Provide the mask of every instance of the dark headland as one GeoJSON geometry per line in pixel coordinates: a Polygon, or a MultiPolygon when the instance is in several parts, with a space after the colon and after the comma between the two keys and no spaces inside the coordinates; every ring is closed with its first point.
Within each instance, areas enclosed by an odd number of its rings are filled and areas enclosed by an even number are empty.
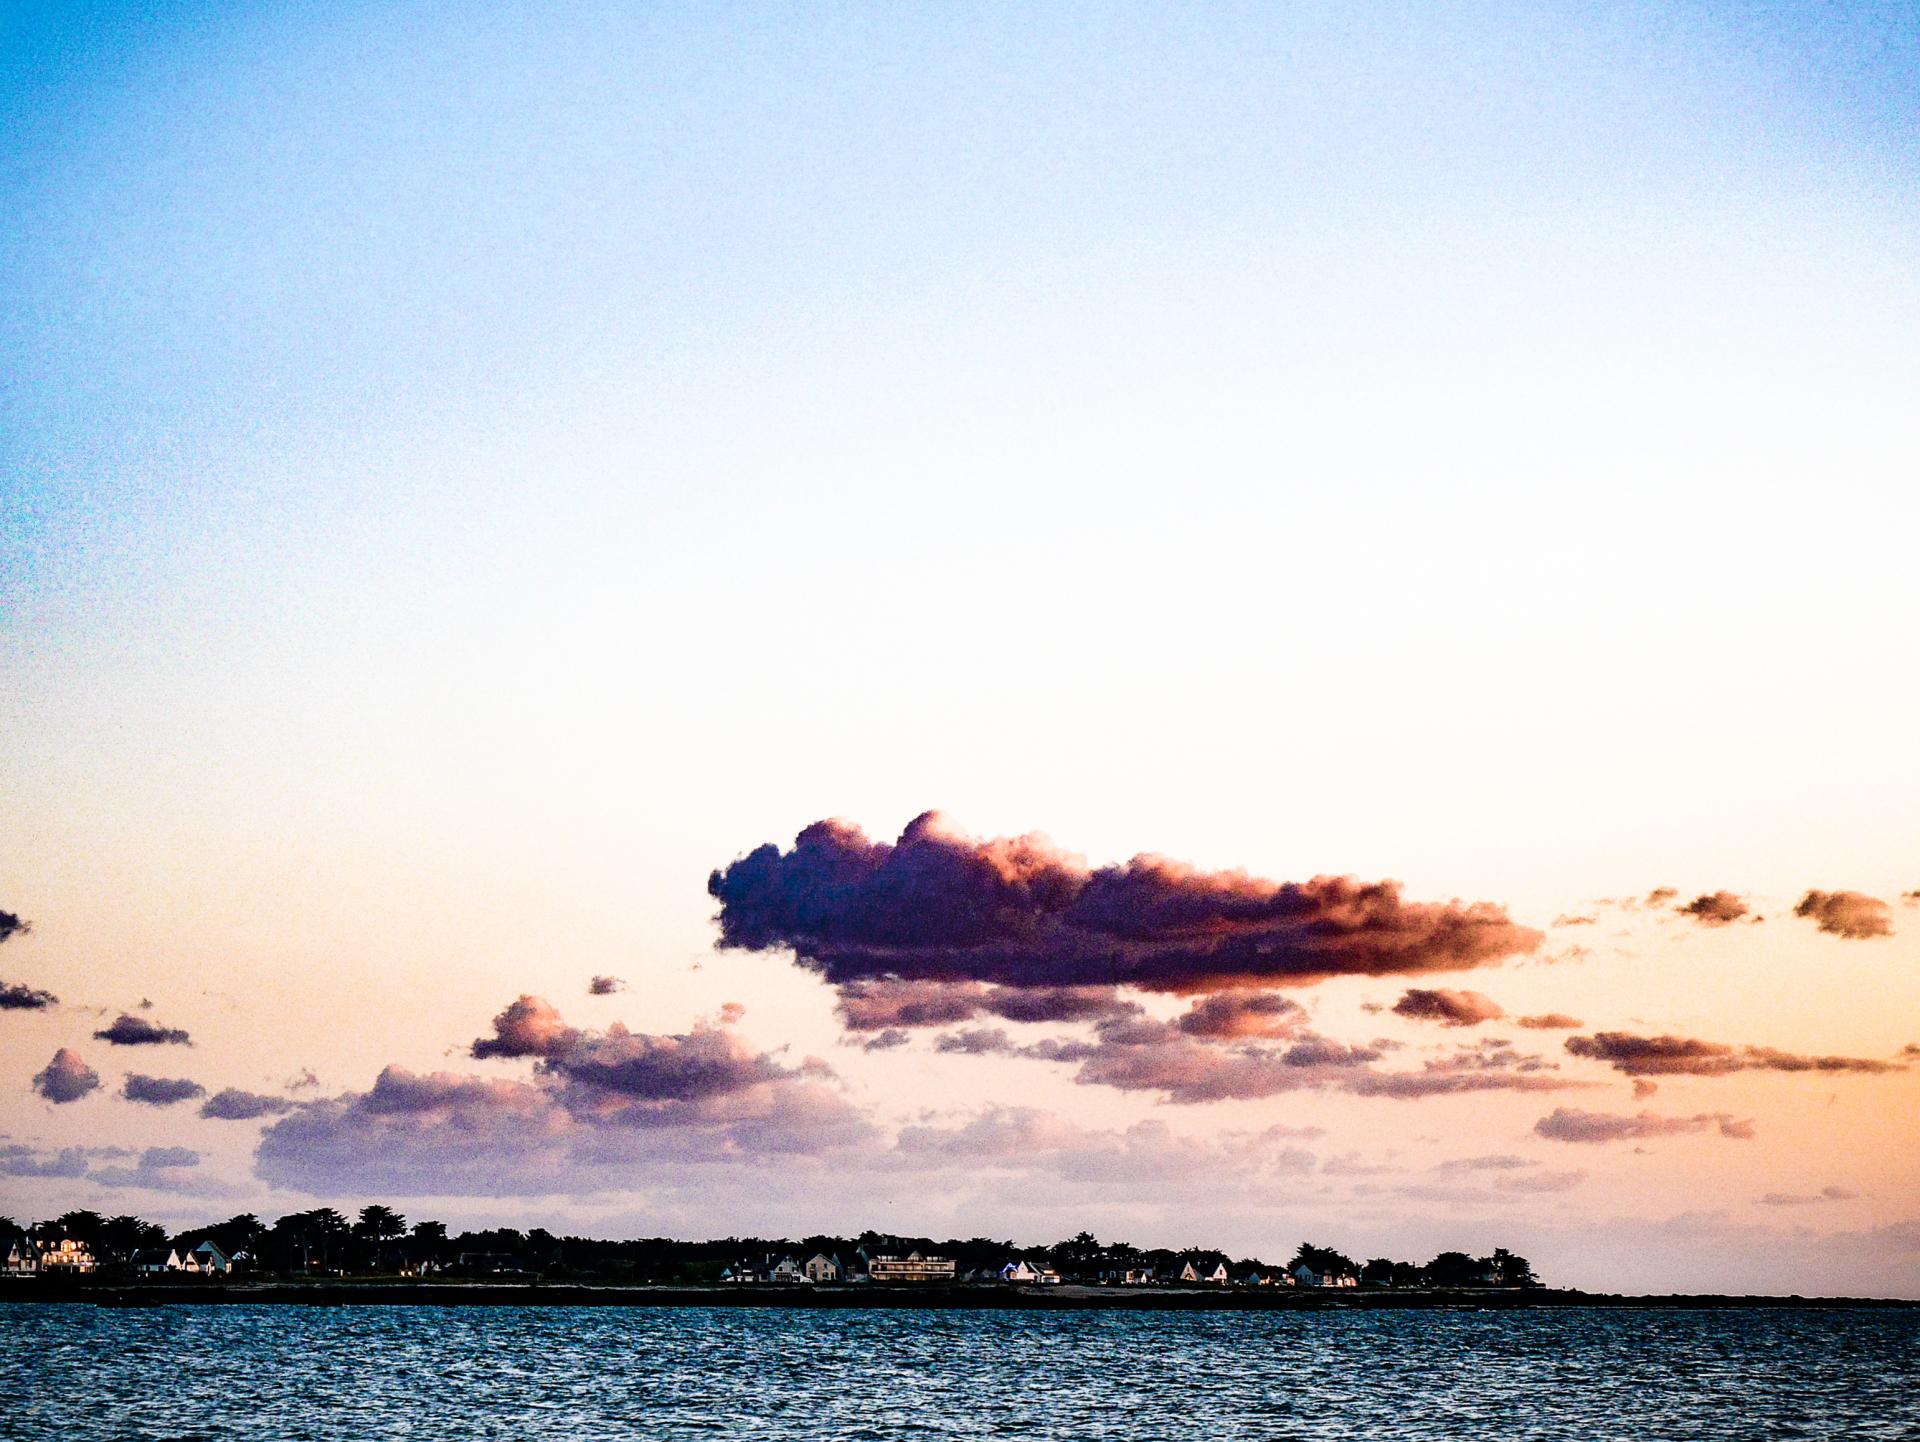
{"type": "Polygon", "coordinates": [[[1584,1308],[1722,1309],[1729,1308],[1866,1309],[1920,1309],[1920,1301],[1902,1299],[1694,1294],[1626,1295],[1551,1288],[1396,1291],[1296,1292],[1282,1289],[1124,1288],[1069,1285],[1037,1288],[967,1285],[940,1287],[669,1286],[508,1283],[254,1281],[224,1284],[133,1283],[102,1285],[41,1285],[0,1290],[0,1301],[88,1303],[111,1308],[212,1305],[554,1307],[661,1307],[920,1310],[1123,1311],[1201,1311],[1510,1310],[1584,1308]]]}

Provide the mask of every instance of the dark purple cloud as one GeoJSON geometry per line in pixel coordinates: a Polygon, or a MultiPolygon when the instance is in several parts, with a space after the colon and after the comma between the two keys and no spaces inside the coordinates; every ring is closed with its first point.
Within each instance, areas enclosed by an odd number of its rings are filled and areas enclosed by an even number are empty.
{"type": "Polygon", "coordinates": [[[1581,1019],[1562,1013],[1548,1013],[1514,1018],[1514,1025],[1527,1029],[1563,1030],[1580,1028],[1584,1024],[1581,1019]]]}
{"type": "Polygon", "coordinates": [[[122,1013],[110,1026],[94,1033],[95,1037],[115,1045],[127,1046],[172,1044],[191,1045],[189,1034],[184,1030],[165,1027],[144,1018],[122,1013]]]}
{"type": "Polygon", "coordinates": [[[908,1044],[911,1039],[910,1033],[902,1028],[890,1027],[871,1035],[856,1043],[851,1039],[843,1040],[842,1045],[857,1044],[864,1051],[875,1052],[895,1049],[908,1044]]]}
{"type": "Polygon", "coordinates": [[[1591,1112],[1570,1108],[1558,1108],[1535,1124],[1534,1132],[1544,1138],[1570,1143],[1597,1144],[1623,1140],[1643,1140],[1717,1130],[1725,1138],[1749,1140],[1755,1135],[1751,1120],[1736,1120],[1729,1112],[1703,1113],[1688,1117],[1664,1117],[1647,1111],[1628,1116],[1591,1112]]]}
{"type": "Polygon", "coordinates": [[[1868,939],[1892,934],[1890,909],[1884,901],[1858,892],[1845,890],[1833,892],[1809,890],[1794,907],[1794,916],[1813,919],[1821,932],[1849,939],[1868,939]]]}
{"type": "Polygon", "coordinates": [[[207,1099],[199,1109],[199,1115],[204,1118],[226,1120],[252,1120],[267,1116],[283,1115],[294,1109],[297,1104],[287,1098],[254,1093],[234,1088],[226,1088],[207,1099]]]}
{"type": "Polygon", "coordinates": [[[44,1069],[32,1078],[32,1087],[45,1099],[57,1105],[78,1101],[101,1086],[100,1075],[69,1048],[60,1048],[44,1069]]]}
{"type": "Polygon", "coordinates": [[[33,988],[21,983],[0,982],[0,1010],[38,1010],[47,1009],[57,1005],[58,998],[48,991],[33,988]]]}
{"type": "Polygon", "coordinates": [[[122,1096],[130,1101],[157,1106],[167,1106],[206,1096],[206,1090],[202,1085],[189,1079],[169,1079],[129,1073],[125,1079],[122,1096]]]}
{"type": "Polygon", "coordinates": [[[982,842],[959,834],[930,812],[911,822],[895,845],[872,842],[847,822],[825,821],[806,828],[788,853],[768,843],[710,877],[709,891],[720,903],[721,946],[752,950],[790,948],[801,963],[836,985],[889,978],[1030,988],[1127,986],[1150,991],[1183,992],[1310,983],[1341,975],[1408,975],[1488,964],[1536,948],[1542,934],[1516,924],[1497,905],[1405,902],[1396,883],[1321,876],[1304,883],[1272,883],[1241,872],[1206,873],[1154,855],[1095,870],[1038,836],[982,842]]]}
{"type": "Polygon", "coordinates": [[[1391,1008],[1394,1013],[1411,1019],[1436,1021],[1451,1027],[1469,1027],[1506,1016],[1504,1010],[1483,993],[1467,990],[1411,988],[1407,990],[1391,1008]]]}
{"type": "Polygon", "coordinates": [[[1699,895],[1692,901],[1675,910],[1706,926],[1724,926],[1749,915],[1750,909],[1744,900],[1731,891],[1719,890],[1712,893],[1699,895]]]}
{"type": "Polygon", "coordinates": [[[1905,1069],[1899,1062],[1837,1056],[1802,1056],[1767,1047],[1732,1045],[1669,1035],[1643,1037],[1621,1032],[1602,1032],[1567,1038],[1566,1051],[1576,1056],[1604,1062],[1630,1076],[1684,1075],[1713,1076],[1745,1071],[1885,1073],[1905,1069]]]}
{"type": "Polygon", "coordinates": [[[591,978],[588,989],[589,995],[600,996],[610,995],[626,990],[626,984],[621,978],[605,975],[597,975],[591,978]]]}
{"type": "Polygon", "coordinates": [[[28,933],[31,929],[31,924],[11,912],[0,910],[0,944],[16,935],[28,933]]]}

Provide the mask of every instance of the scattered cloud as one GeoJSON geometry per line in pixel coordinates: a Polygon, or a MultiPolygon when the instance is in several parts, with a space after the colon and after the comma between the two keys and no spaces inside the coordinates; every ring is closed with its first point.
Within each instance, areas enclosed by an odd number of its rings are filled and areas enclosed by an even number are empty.
{"type": "Polygon", "coordinates": [[[1750,909],[1744,900],[1731,891],[1720,890],[1712,893],[1702,894],[1687,904],[1677,908],[1679,913],[1688,916],[1703,925],[1713,927],[1724,926],[1750,914],[1750,909]]]}
{"type": "Polygon", "coordinates": [[[1877,1074],[1905,1069],[1900,1062],[1839,1056],[1803,1056],[1761,1046],[1738,1046],[1669,1035],[1643,1037],[1621,1032],[1598,1032],[1588,1036],[1569,1037],[1565,1043],[1567,1051],[1575,1056],[1605,1062],[1624,1074],[1636,1076],[1671,1075],[1714,1076],[1744,1071],[1859,1073],[1877,1074]]]}
{"type": "Polygon", "coordinates": [[[1794,907],[1794,916],[1814,919],[1820,931],[1847,939],[1868,939],[1892,934],[1890,909],[1885,902],[1859,892],[1809,890],[1794,907]]]}
{"type": "Polygon", "coordinates": [[[56,1104],[72,1103],[79,1100],[101,1086],[100,1075],[70,1049],[62,1047],[58,1050],[44,1069],[33,1077],[32,1086],[44,1099],[56,1104]]]}
{"type": "Polygon", "coordinates": [[[1859,1193],[1841,1186],[1830,1185],[1812,1193],[1768,1192],[1758,1199],[1761,1205],[1776,1207],[1785,1207],[1828,1204],[1858,1199],[1859,1193]]]}
{"type": "Polygon", "coordinates": [[[1547,1171],[1531,1174],[1497,1177],[1492,1184],[1497,1191],[1512,1194],[1557,1194],[1572,1190],[1586,1179],[1586,1170],[1547,1171]]]}
{"type": "Polygon", "coordinates": [[[793,1067],[755,1050],[723,1025],[700,1023],[684,1035],[634,1033],[618,1023],[601,1033],[571,1027],[542,999],[524,995],[494,1018],[494,1036],[475,1041],[475,1056],[534,1058],[531,1081],[384,1068],[368,1091],[303,1104],[265,1129],[255,1158],[258,1175],[273,1184],[323,1194],[355,1190],[396,1194],[519,1195],[629,1188],[647,1168],[728,1162],[771,1166],[777,1158],[814,1154],[864,1143],[872,1128],[832,1085],[825,1064],[810,1058],[793,1067]]]}
{"type": "Polygon", "coordinates": [[[1674,900],[1679,894],[1677,888],[1670,886],[1661,886],[1653,889],[1645,896],[1642,904],[1648,907],[1660,907],[1674,900]]]}
{"type": "Polygon", "coordinates": [[[110,1026],[94,1033],[95,1038],[120,1046],[175,1044],[191,1045],[189,1034],[185,1030],[165,1027],[141,1017],[122,1012],[110,1026]]]}
{"type": "Polygon", "coordinates": [[[1141,1017],[1098,1024],[1092,1041],[1052,1039],[1013,1049],[1020,1056],[1077,1064],[1076,1083],[1159,1093],[1170,1103],[1187,1104],[1263,1098],[1296,1091],[1333,1089],[1358,1096],[1404,1099],[1498,1090],[1531,1091],[1563,1090],[1581,1084],[1530,1072],[1546,1069],[1546,1063],[1520,1057],[1501,1042],[1488,1049],[1474,1048],[1428,1063],[1420,1071],[1392,1071],[1377,1066],[1384,1053],[1378,1046],[1355,1046],[1331,1040],[1303,1028],[1290,1033],[1283,1043],[1224,1045],[1192,1035],[1176,1023],[1141,1017]]]}
{"type": "Polygon", "coordinates": [[[623,979],[607,975],[595,975],[589,980],[588,993],[595,996],[603,996],[612,995],[625,990],[627,985],[623,979]]]}
{"type": "Polygon", "coordinates": [[[578,1044],[581,1036],[577,1030],[565,1024],[557,1010],[541,998],[523,994],[493,1018],[494,1036],[475,1039],[470,1050],[475,1059],[541,1057],[554,1056],[578,1044]]]}
{"type": "Polygon", "coordinates": [[[1270,992],[1224,991],[1197,999],[1176,1022],[1180,1030],[1192,1036],[1226,1040],[1249,1038],[1280,1038],[1296,1032],[1306,1019],[1305,1009],[1292,1000],[1270,992]]]}
{"type": "Polygon", "coordinates": [[[89,1165],[89,1152],[82,1147],[66,1147],[57,1152],[48,1152],[20,1143],[0,1144],[0,1175],[19,1178],[51,1178],[76,1179],[85,1175],[89,1165]]]}
{"type": "Polygon", "coordinates": [[[1412,1019],[1436,1021],[1450,1027],[1469,1027],[1506,1016],[1503,1008],[1483,993],[1467,990],[1411,988],[1407,990],[1391,1008],[1395,1014],[1412,1019]]]}
{"type": "Polygon", "coordinates": [[[31,924],[11,912],[0,910],[0,944],[17,935],[31,931],[31,924]]]}
{"type": "Polygon", "coordinates": [[[1590,914],[1577,914],[1567,913],[1556,916],[1551,924],[1555,928],[1563,928],[1593,925],[1597,923],[1597,917],[1590,914]]]}
{"type": "Polygon", "coordinates": [[[1514,1025],[1526,1029],[1549,1030],[1563,1030],[1576,1029],[1585,1024],[1581,1019],[1562,1013],[1555,1012],[1514,1018],[1514,1025]]]}
{"type": "Polygon", "coordinates": [[[189,1079],[170,1079],[131,1073],[125,1077],[122,1095],[126,1100],[156,1106],[167,1106],[206,1096],[206,1087],[189,1079]]]}
{"type": "Polygon", "coordinates": [[[21,983],[0,982],[0,1010],[43,1010],[57,1005],[59,999],[49,991],[33,988],[21,983]]]}
{"type": "Polygon", "coordinates": [[[1492,1154],[1451,1159],[1440,1162],[1433,1167],[1434,1171],[1445,1174],[1491,1171],[1514,1171],[1532,1167],[1538,1164],[1531,1160],[1514,1154],[1492,1154]]]}
{"type": "Polygon", "coordinates": [[[981,1027],[943,1034],[936,1039],[935,1049],[938,1053],[976,1055],[1005,1054],[1013,1049],[1005,1029],[981,1027]]]}
{"type": "Polygon", "coordinates": [[[989,1015],[1020,1023],[1091,1021],[1139,1013],[1138,1004],[1121,999],[1114,988],[1097,986],[1017,987],[888,978],[847,982],[839,985],[836,1010],[847,1029],[857,1031],[950,1025],[989,1015]]]}
{"type": "Polygon", "coordinates": [[[1715,1131],[1724,1138],[1750,1140],[1755,1134],[1751,1120],[1736,1120],[1729,1112],[1704,1113],[1686,1117],[1666,1117],[1645,1111],[1632,1115],[1605,1114],[1558,1106],[1553,1112],[1536,1123],[1534,1132],[1544,1138],[1568,1143],[1597,1144],[1623,1140],[1645,1140],[1669,1136],[1715,1131]]]}
{"type": "Polygon", "coordinates": [[[1156,855],[1095,869],[1038,835],[982,842],[954,830],[935,812],[912,821],[895,844],[875,843],[845,821],[821,821],[801,832],[790,852],[766,844],[710,876],[709,891],[720,903],[721,946],[752,950],[790,948],[800,963],[835,984],[894,979],[959,985],[990,983],[1021,988],[1128,986],[1147,991],[1188,992],[1310,983],[1341,975],[1405,975],[1483,965],[1534,950],[1542,938],[1491,904],[1405,902],[1396,883],[1321,876],[1304,883],[1274,883],[1240,872],[1203,872],[1156,855]]]}
{"type": "Polygon", "coordinates": [[[204,1118],[223,1120],[254,1120],[262,1117],[283,1115],[294,1109],[297,1104],[287,1098],[250,1092],[234,1088],[226,1088],[208,1098],[199,1109],[199,1115],[204,1118]]]}

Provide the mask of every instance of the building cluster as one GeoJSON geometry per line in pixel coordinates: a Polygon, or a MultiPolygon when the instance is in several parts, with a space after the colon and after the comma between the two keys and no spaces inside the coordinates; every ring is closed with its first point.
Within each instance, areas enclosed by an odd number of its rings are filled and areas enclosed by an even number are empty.
{"type": "MultiPolygon", "coordinates": [[[[36,1238],[21,1233],[8,1242],[4,1265],[5,1277],[75,1277],[93,1274],[104,1263],[119,1259],[99,1257],[86,1241],[72,1237],[36,1238]]],[[[193,1247],[161,1247],[136,1250],[124,1258],[128,1270],[144,1276],[177,1275],[199,1277],[227,1277],[249,1260],[244,1252],[229,1257],[211,1241],[203,1241],[193,1247]]]]}
{"type": "MultiPolygon", "coordinates": [[[[997,1284],[1042,1287],[1061,1284],[1064,1279],[1055,1267],[1021,1258],[962,1271],[953,1259],[912,1252],[905,1256],[870,1255],[863,1246],[848,1255],[816,1253],[802,1261],[791,1255],[738,1260],[723,1268],[719,1279],[727,1285],[940,1284],[997,1284]]],[[[1190,1260],[1162,1275],[1149,1266],[1100,1271],[1080,1280],[1103,1286],[1223,1286],[1317,1288],[1356,1288],[1359,1278],[1348,1270],[1318,1270],[1305,1262],[1269,1273],[1254,1269],[1232,1277],[1224,1260],[1205,1268],[1190,1260]]]]}

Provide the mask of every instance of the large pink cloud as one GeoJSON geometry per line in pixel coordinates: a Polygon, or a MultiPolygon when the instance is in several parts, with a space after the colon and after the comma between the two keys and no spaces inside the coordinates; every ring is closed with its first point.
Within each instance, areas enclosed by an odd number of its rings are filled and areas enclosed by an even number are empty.
{"type": "Polygon", "coordinates": [[[886,979],[1054,988],[1125,986],[1162,993],[1305,984],[1343,975],[1410,975],[1480,966],[1533,950],[1543,938],[1492,904],[1406,902],[1396,883],[1321,876],[1306,882],[1273,883],[1238,871],[1204,872],[1155,855],[1096,869],[1038,836],[981,841],[954,830],[935,812],[912,821],[895,844],[873,842],[848,822],[822,821],[803,830],[789,852],[768,843],[710,876],[709,891],[720,903],[721,945],[750,950],[790,948],[802,964],[837,984],[886,979]]]}

